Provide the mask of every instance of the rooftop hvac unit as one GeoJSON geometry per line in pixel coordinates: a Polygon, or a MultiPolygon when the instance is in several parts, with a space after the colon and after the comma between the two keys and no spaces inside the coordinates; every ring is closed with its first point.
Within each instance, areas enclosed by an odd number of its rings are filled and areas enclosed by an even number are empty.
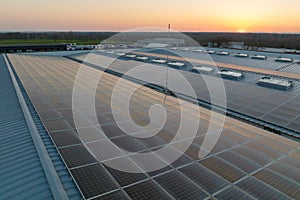
{"type": "Polygon", "coordinates": [[[236,56],[234,57],[247,58],[249,55],[248,54],[238,53],[234,55],[236,56]]]}
{"type": "Polygon", "coordinates": [[[293,81],[279,79],[275,78],[267,77],[263,77],[258,81],[257,85],[264,87],[273,88],[271,89],[285,90],[285,91],[293,87],[293,81]]]}
{"type": "Polygon", "coordinates": [[[182,48],[179,50],[184,51],[189,51],[191,49],[187,48],[182,48]]]}
{"type": "Polygon", "coordinates": [[[163,64],[167,62],[167,60],[159,59],[155,59],[151,61],[155,63],[163,64]]]}
{"type": "Polygon", "coordinates": [[[143,60],[144,61],[150,59],[147,57],[143,56],[139,56],[135,58],[138,60],[143,60]]]}
{"type": "Polygon", "coordinates": [[[212,68],[210,67],[193,67],[190,71],[192,72],[206,74],[212,74],[216,71],[212,68]]]}
{"type": "Polygon", "coordinates": [[[217,55],[221,55],[226,56],[230,54],[229,52],[221,51],[222,52],[217,52],[217,55]]]}
{"type": "Polygon", "coordinates": [[[204,51],[200,49],[196,49],[192,51],[195,52],[200,53],[204,51]]]}
{"type": "Polygon", "coordinates": [[[182,62],[172,61],[174,62],[168,62],[168,65],[175,67],[183,67],[185,64],[182,62]]]}
{"type": "Polygon", "coordinates": [[[120,52],[115,54],[118,56],[123,56],[127,54],[120,52]]]}
{"type": "Polygon", "coordinates": [[[294,59],[290,58],[279,57],[275,59],[276,62],[280,62],[289,63],[293,62],[293,60],[294,59]]]}
{"type": "Polygon", "coordinates": [[[244,75],[242,73],[233,71],[225,70],[221,70],[219,73],[221,77],[225,79],[234,80],[238,81],[244,78],[244,75]]]}
{"type": "Polygon", "coordinates": [[[254,55],[250,57],[253,59],[263,60],[267,59],[267,57],[263,55],[254,55]]]}
{"type": "Polygon", "coordinates": [[[126,54],[126,56],[124,57],[130,58],[134,58],[138,57],[134,54],[126,54]]]}

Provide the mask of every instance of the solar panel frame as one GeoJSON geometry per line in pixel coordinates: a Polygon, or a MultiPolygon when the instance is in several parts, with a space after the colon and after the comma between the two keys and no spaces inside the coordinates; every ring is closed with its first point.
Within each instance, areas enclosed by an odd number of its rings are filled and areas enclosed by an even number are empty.
{"type": "Polygon", "coordinates": [[[84,196],[86,199],[93,197],[118,189],[118,187],[112,179],[104,169],[99,163],[94,164],[70,170],[84,196]]]}
{"type": "Polygon", "coordinates": [[[229,183],[226,179],[222,178],[206,168],[201,166],[201,165],[194,163],[193,164],[186,166],[183,167],[177,170],[179,171],[189,178],[203,189],[208,192],[208,193],[213,194],[216,192],[229,185],[229,183]]]}
{"type": "Polygon", "coordinates": [[[252,196],[257,199],[292,199],[277,190],[274,189],[274,188],[267,185],[257,179],[252,177],[249,177],[245,179],[237,184],[236,186],[240,188],[248,193],[252,196]]]}
{"type": "Polygon", "coordinates": [[[148,199],[172,199],[172,197],[167,194],[162,188],[153,181],[150,179],[151,180],[144,181],[140,183],[133,185],[129,187],[125,188],[125,190],[133,200],[148,199]]]}
{"type": "Polygon", "coordinates": [[[73,145],[75,146],[70,146],[62,148],[59,148],[59,151],[63,158],[66,164],[69,168],[72,168],[80,166],[89,164],[97,162],[96,161],[96,160],[87,150],[83,145],[73,145]]]}
{"type": "Polygon", "coordinates": [[[155,181],[161,186],[171,195],[176,199],[203,199],[208,196],[206,193],[190,181],[186,179],[183,175],[175,170],[173,170],[162,175],[154,178],[155,181]]]}

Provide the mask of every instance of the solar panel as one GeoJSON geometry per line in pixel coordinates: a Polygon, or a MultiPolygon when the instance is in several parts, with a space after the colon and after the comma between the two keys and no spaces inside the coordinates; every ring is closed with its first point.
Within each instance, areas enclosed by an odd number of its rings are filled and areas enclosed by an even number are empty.
{"type": "Polygon", "coordinates": [[[271,162],[272,160],[271,158],[261,153],[260,152],[245,146],[239,146],[241,147],[234,148],[233,151],[238,153],[248,158],[261,165],[265,165],[271,162]]]}
{"type": "Polygon", "coordinates": [[[136,139],[135,139],[132,137],[127,135],[125,136],[124,136],[112,139],[111,141],[117,145],[121,148],[127,151],[134,152],[136,152],[146,150],[146,146],[145,146],[140,142],[136,139]]]}
{"type": "Polygon", "coordinates": [[[172,199],[163,189],[154,182],[152,180],[148,180],[131,186],[126,188],[125,189],[125,190],[133,200],[148,199],[172,199]]]}
{"type": "Polygon", "coordinates": [[[297,183],[287,180],[289,179],[284,178],[277,174],[269,170],[265,169],[262,170],[254,174],[255,177],[269,185],[281,191],[294,199],[299,199],[300,197],[300,193],[299,186],[297,183]]]}
{"type": "Polygon", "coordinates": [[[42,121],[44,121],[56,119],[61,119],[62,117],[57,111],[53,110],[49,110],[47,111],[41,111],[40,110],[39,115],[42,121]]]}
{"type": "MultiPolygon", "coordinates": [[[[141,173],[132,173],[124,172],[117,170],[114,169],[109,167],[106,167],[109,172],[117,181],[122,187],[125,186],[138,182],[147,178],[145,174],[141,173]]],[[[128,162],[124,162],[124,165],[132,166],[135,168],[138,168],[135,166],[133,166],[132,161],[130,162],[126,161],[128,162]]],[[[120,158],[123,159],[124,161],[124,158],[120,158]]],[[[138,172],[138,169],[137,170],[138,172]]]]}
{"type": "Polygon", "coordinates": [[[252,177],[249,177],[245,179],[237,184],[238,187],[242,189],[248,193],[252,196],[258,199],[290,199],[290,198],[277,190],[271,187],[252,177]]]}
{"type": "MultiPolygon", "coordinates": [[[[166,142],[162,139],[159,137],[155,135],[154,136],[146,138],[138,138],[137,140],[147,147],[148,148],[153,148],[161,146],[166,144],[166,142]]],[[[134,136],[139,137],[141,135],[143,136],[145,133],[141,133],[134,136]]]]}
{"type": "Polygon", "coordinates": [[[117,200],[115,199],[120,200],[129,200],[129,196],[128,198],[125,193],[123,191],[119,190],[118,191],[112,192],[108,194],[98,197],[94,198],[96,200],[117,200]]]}
{"type": "Polygon", "coordinates": [[[45,121],[43,122],[48,132],[57,131],[71,129],[71,127],[66,120],[62,119],[57,120],[45,121]]]}
{"type": "Polygon", "coordinates": [[[125,133],[115,124],[104,124],[106,125],[101,125],[101,127],[108,138],[110,138],[120,136],[124,136],[127,134],[125,133]]]}
{"type": "Polygon", "coordinates": [[[209,169],[213,171],[223,177],[227,180],[232,183],[242,178],[246,175],[245,173],[229,165],[223,161],[215,157],[210,157],[210,158],[200,161],[199,163],[209,169]]]}
{"type": "Polygon", "coordinates": [[[76,146],[71,146],[58,149],[61,154],[68,167],[71,168],[96,162],[96,161],[90,154],[83,145],[74,145],[76,146]]]}
{"type": "Polygon", "coordinates": [[[254,142],[250,142],[245,145],[249,147],[249,148],[257,150],[262,153],[269,157],[273,158],[277,158],[281,156],[281,154],[277,151],[276,151],[272,148],[265,145],[261,145],[260,143],[254,142]]]}
{"type": "Polygon", "coordinates": [[[253,198],[249,195],[248,195],[240,190],[234,187],[229,187],[229,188],[221,192],[214,196],[215,197],[219,200],[227,200],[232,199],[247,200],[251,200],[255,198],[253,198]]]}
{"type": "Polygon", "coordinates": [[[184,154],[183,155],[179,157],[176,161],[174,161],[171,165],[176,168],[187,164],[193,162],[193,160],[184,154]]]}
{"type": "Polygon", "coordinates": [[[84,127],[82,128],[76,129],[77,132],[80,137],[80,139],[84,142],[90,142],[105,139],[104,134],[99,128],[100,127],[84,127]]]}
{"type": "Polygon", "coordinates": [[[101,141],[97,141],[85,144],[88,146],[88,147],[99,160],[104,160],[111,159],[116,157],[120,157],[124,156],[123,152],[122,152],[117,148],[112,148],[110,147],[114,144],[109,140],[99,140],[101,141]],[[105,151],[102,150],[106,149],[105,150],[105,151]]]}
{"type": "Polygon", "coordinates": [[[206,169],[206,168],[194,163],[194,164],[189,165],[179,169],[178,170],[195,182],[198,185],[205,190],[211,194],[212,194],[227,186],[228,184],[228,182],[224,179],[210,171],[206,169]]]}
{"type": "Polygon", "coordinates": [[[85,167],[78,168],[71,170],[71,172],[80,188],[85,198],[89,198],[100,195],[107,192],[117,189],[117,187],[115,183],[114,183],[112,179],[100,164],[92,164],[94,165],[83,166],[85,167]]]}
{"type": "Polygon", "coordinates": [[[81,142],[78,138],[78,137],[75,131],[71,130],[64,130],[66,131],[62,131],[54,132],[50,133],[51,136],[55,143],[57,147],[67,146],[76,144],[80,144],[81,142]]]}
{"type": "Polygon", "coordinates": [[[171,195],[176,199],[203,199],[208,196],[199,188],[190,181],[188,180],[182,175],[178,172],[174,170],[172,171],[157,177],[153,179],[160,185],[171,195]]]}
{"type": "Polygon", "coordinates": [[[218,153],[218,158],[219,157],[225,160],[233,165],[238,168],[242,170],[247,173],[250,173],[255,171],[262,167],[262,166],[244,157],[239,154],[232,151],[226,151],[226,152],[219,154],[218,153]]]}

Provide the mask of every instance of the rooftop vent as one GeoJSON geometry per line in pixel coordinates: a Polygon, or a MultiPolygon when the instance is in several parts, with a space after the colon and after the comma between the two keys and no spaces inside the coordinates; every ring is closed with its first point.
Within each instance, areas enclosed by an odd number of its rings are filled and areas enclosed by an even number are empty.
{"type": "Polygon", "coordinates": [[[172,61],[174,62],[168,62],[168,66],[169,65],[176,67],[183,67],[185,64],[182,62],[172,61]]]}
{"type": "Polygon", "coordinates": [[[135,58],[138,57],[134,54],[127,54],[126,57],[129,58],[135,58]]]}
{"type": "Polygon", "coordinates": [[[247,58],[249,55],[248,54],[238,53],[234,55],[236,56],[234,57],[247,58]]]}
{"type": "Polygon", "coordinates": [[[250,57],[253,59],[264,60],[268,57],[261,55],[254,55],[250,57]]]}
{"type": "Polygon", "coordinates": [[[136,59],[141,60],[148,60],[150,58],[143,56],[139,56],[137,57],[136,58],[136,59]]]}
{"type": "Polygon", "coordinates": [[[221,55],[226,56],[230,54],[229,52],[221,51],[222,52],[217,52],[217,55],[221,55]]]}
{"type": "Polygon", "coordinates": [[[167,62],[166,60],[160,59],[156,59],[152,60],[152,62],[157,63],[163,64],[167,62]]]}
{"type": "Polygon", "coordinates": [[[127,55],[125,53],[121,52],[115,54],[118,56],[122,56],[127,55]]]}
{"type": "Polygon", "coordinates": [[[200,53],[204,51],[200,49],[196,49],[192,51],[195,52],[200,53]]]}
{"type": "Polygon", "coordinates": [[[182,48],[179,50],[184,51],[189,51],[191,49],[187,48],[182,48]]]}
{"type": "Polygon", "coordinates": [[[209,74],[213,74],[215,71],[213,68],[209,67],[194,67],[189,71],[197,73],[209,74]]]}
{"type": "Polygon", "coordinates": [[[219,73],[222,78],[232,80],[236,80],[236,81],[240,80],[244,78],[244,75],[242,73],[233,71],[225,70],[221,70],[219,73]]]}
{"type": "Polygon", "coordinates": [[[279,57],[275,59],[276,62],[280,62],[289,63],[293,62],[293,60],[294,59],[290,58],[279,57]]]}
{"type": "Polygon", "coordinates": [[[258,81],[257,85],[274,89],[282,90],[286,90],[285,91],[293,87],[293,81],[279,79],[275,78],[267,77],[263,77],[258,81]]]}

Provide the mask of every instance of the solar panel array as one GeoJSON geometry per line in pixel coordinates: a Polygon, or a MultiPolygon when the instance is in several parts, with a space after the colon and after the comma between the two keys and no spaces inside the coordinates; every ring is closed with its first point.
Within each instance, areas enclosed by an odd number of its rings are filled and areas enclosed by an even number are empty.
{"type": "MultiPolygon", "coordinates": [[[[300,112],[300,94],[292,94],[281,91],[274,90],[246,84],[239,82],[224,80],[224,84],[226,89],[227,104],[227,108],[242,114],[283,127],[296,132],[300,132],[300,117],[298,116],[300,112]]],[[[210,96],[205,82],[200,75],[184,71],[180,71],[191,84],[200,100],[211,102],[210,96]]],[[[126,61],[118,59],[110,65],[109,69],[124,74],[135,66],[140,65],[139,62],[130,60],[126,61]]],[[[98,60],[103,60],[104,63],[108,63],[114,59],[102,55],[90,54],[87,62],[99,66],[105,66],[100,64],[98,60]]],[[[151,71],[147,68],[148,71],[144,71],[145,73],[152,74],[158,73],[155,69],[151,71]]],[[[85,55],[81,55],[76,57],[84,61],[85,55]]],[[[299,89],[300,85],[294,89],[299,89]]],[[[161,65],[157,65],[157,67],[161,67],[161,65]]]]}
{"type": "MultiPolygon", "coordinates": [[[[78,132],[75,128],[72,113],[72,90],[76,73],[79,68],[79,64],[64,58],[54,57],[21,55],[11,54],[9,58],[39,115],[85,199],[206,199],[213,197],[217,199],[253,199],[257,198],[264,199],[278,198],[287,199],[299,199],[300,156],[299,143],[234,119],[226,117],[225,127],[218,142],[208,156],[202,159],[198,159],[198,154],[209,124],[211,111],[200,107],[200,114],[191,112],[191,116],[201,118],[200,126],[196,137],[191,145],[179,160],[164,168],[153,172],[133,174],[116,170],[105,165],[106,162],[113,162],[120,158],[125,166],[141,168],[145,167],[143,158],[135,154],[128,156],[123,156],[118,152],[110,152],[109,160],[105,160],[107,152],[97,152],[99,146],[111,145],[112,142],[130,151],[135,152],[153,151],[169,142],[176,133],[180,114],[176,99],[172,97],[167,97],[167,105],[170,105],[167,124],[159,134],[152,138],[147,139],[131,138],[119,129],[112,118],[109,98],[113,88],[113,83],[119,79],[112,75],[105,73],[96,94],[96,109],[99,123],[110,139],[105,139],[101,136],[98,123],[90,120],[89,116],[84,116],[83,123],[81,127],[89,137],[85,137],[85,141],[81,141],[78,132]],[[93,157],[83,144],[83,142],[98,153],[93,157]]],[[[145,87],[139,87],[131,101],[134,119],[140,119],[136,123],[148,124],[147,110],[153,103],[163,103],[164,95],[160,93],[145,87]]],[[[129,87],[133,87],[135,83],[127,81],[122,92],[126,92],[129,87]]],[[[264,89],[258,93],[256,90],[252,92],[262,96],[266,96],[264,89]]],[[[91,77],[94,73],[86,73],[86,77],[91,77]]],[[[275,104],[285,100],[277,98],[275,104]]],[[[196,105],[189,104],[191,111],[196,105]]],[[[165,162],[163,158],[157,157],[160,162],[165,162]]],[[[269,95],[278,95],[273,90],[269,95]]],[[[180,146],[185,140],[175,144],[180,146]]],[[[286,113],[292,115],[296,110],[286,113]]],[[[95,69],[89,69],[93,72],[99,72],[95,69]]],[[[127,62],[127,67],[132,62],[127,62]]],[[[246,103],[248,98],[244,97],[246,103]]]]}

